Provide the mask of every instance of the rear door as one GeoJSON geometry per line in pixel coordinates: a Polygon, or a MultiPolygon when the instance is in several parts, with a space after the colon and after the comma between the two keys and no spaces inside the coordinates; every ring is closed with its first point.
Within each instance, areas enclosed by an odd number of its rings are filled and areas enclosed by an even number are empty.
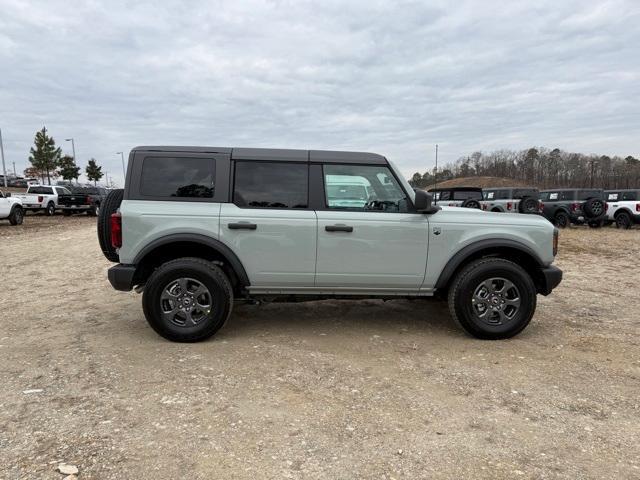
{"type": "Polygon", "coordinates": [[[220,237],[237,255],[243,264],[251,282],[251,289],[262,287],[313,287],[315,270],[317,221],[315,212],[309,208],[308,191],[308,164],[306,151],[288,158],[283,154],[280,161],[277,155],[268,160],[250,155],[237,155],[234,149],[234,164],[232,193],[232,203],[222,203],[220,214],[220,237]]]}
{"type": "Polygon", "coordinates": [[[319,287],[335,287],[337,292],[351,290],[418,290],[424,280],[428,246],[428,221],[425,215],[411,212],[412,206],[400,184],[386,164],[375,165],[328,163],[311,167],[320,170],[324,189],[323,208],[317,209],[318,223],[318,246],[315,284],[319,287]],[[344,207],[344,193],[353,190],[352,185],[365,185],[368,198],[358,206],[344,207]],[[343,179],[345,192],[335,188],[327,188],[329,183],[335,184],[334,178],[343,179]]]}

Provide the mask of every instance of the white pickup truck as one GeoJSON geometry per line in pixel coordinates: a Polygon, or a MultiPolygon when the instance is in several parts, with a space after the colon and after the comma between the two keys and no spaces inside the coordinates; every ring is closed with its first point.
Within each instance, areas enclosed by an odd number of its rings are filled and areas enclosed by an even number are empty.
{"type": "Polygon", "coordinates": [[[21,200],[25,211],[39,211],[44,210],[45,215],[49,216],[54,215],[57,208],[66,209],[59,201],[61,197],[73,195],[70,191],[64,187],[60,186],[42,185],[32,185],[28,187],[26,194],[18,194],[14,197],[21,200]]]}
{"type": "Polygon", "coordinates": [[[0,219],[8,219],[11,225],[19,225],[23,223],[24,216],[21,201],[18,199],[11,196],[11,193],[5,193],[0,190],[0,219]]]}

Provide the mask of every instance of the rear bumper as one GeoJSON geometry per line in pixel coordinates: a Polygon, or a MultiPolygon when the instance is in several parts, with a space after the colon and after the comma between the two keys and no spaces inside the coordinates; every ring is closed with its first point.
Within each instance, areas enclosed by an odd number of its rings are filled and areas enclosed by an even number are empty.
{"type": "Polygon", "coordinates": [[[563,274],[562,270],[557,267],[551,265],[541,269],[542,277],[542,282],[539,288],[539,293],[546,296],[550,294],[554,288],[556,288],[561,282],[563,274]]]}
{"type": "Polygon", "coordinates": [[[133,287],[133,281],[136,270],[136,265],[127,265],[119,264],[112,267],[108,270],[108,279],[114,289],[121,291],[130,291],[133,287]]]}

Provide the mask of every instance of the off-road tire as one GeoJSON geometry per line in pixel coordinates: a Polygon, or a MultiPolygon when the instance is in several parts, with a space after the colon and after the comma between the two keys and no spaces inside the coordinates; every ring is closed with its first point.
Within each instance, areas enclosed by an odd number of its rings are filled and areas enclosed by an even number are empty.
{"type": "Polygon", "coordinates": [[[518,205],[518,211],[523,214],[531,214],[538,213],[539,203],[535,198],[524,196],[520,201],[518,205]]]}
{"type": "Polygon", "coordinates": [[[117,253],[111,244],[111,219],[110,221],[111,214],[116,212],[120,206],[123,198],[123,189],[115,189],[110,192],[104,201],[100,210],[97,222],[97,231],[100,247],[105,257],[112,262],[119,262],[119,258],[117,253]]]}
{"type": "Polygon", "coordinates": [[[536,309],[537,294],[535,284],[529,275],[522,267],[508,260],[493,257],[479,259],[471,262],[459,271],[450,285],[448,299],[449,309],[452,317],[466,332],[475,337],[481,339],[493,340],[509,338],[518,334],[528,325],[536,309]],[[520,296],[520,307],[511,320],[499,325],[491,325],[474,318],[473,311],[472,298],[477,287],[482,282],[493,277],[498,277],[506,279],[513,283],[517,289],[520,296]]]}
{"type": "Polygon", "coordinates": [[[566,228],[570,226],[570,219],[569,215],[565,212],[564,211],[560,211],[555,214],[554,219],[554,224],[559,228],[566,228]]]}
{"type": "Polygon", "coordinates": [[[219,266],[211,262],[198,258],[185,257],[170,261],[162,265],[152,273],[145,285],[142,301],[144,314],[150,326],[160,335],[169,340],[177,342],[195,342],[204,340],[214,335],[224,324],[231,314],[233,303],[233,289],[228,278],[219,266]],[[190,278],[202,283],[208,290],[212,298],[212,310],[204,319],[194,326],[178,326],[167,320],[161,315],[161,296],[166,286],[178,278],[190,278]]]}
{"type": "Polygon", "coordinates": [[[479,201],[475,199],[469,198],[464,201],[461,205],[461,207],[466,208],[470,208],[481,209],[481,206],[479,201]]]}
{"type": "Polygon", "coordinates": [[[591,219],[600,217],[606,213],[605,202],[599,198],[589,198],[584,202],[583,206],[583,210],[587,218],[591,219]]]}
{"type": "Polygon", "coordinates": [[[24,210],[19,206],[14,206],[10,213],[9,220],[10,224],[15,226],[16,225],[20,225],[23,223],[24,217],[24,210]]]}
{"type": "Polygon", "coordinates": [[[630,216],[628,213],[624,212],[619,212],[615,217],[615,219],[616,227],[620,229],[630,229],[632,225],[632,221],[630,216]]]}
{"type": "Polygon", "coordinates": [[[53,216],[55,213],[55,206],[54,202],[50,201],[45,208],[45,212],[44,212],[46,216],[53,216]]]}

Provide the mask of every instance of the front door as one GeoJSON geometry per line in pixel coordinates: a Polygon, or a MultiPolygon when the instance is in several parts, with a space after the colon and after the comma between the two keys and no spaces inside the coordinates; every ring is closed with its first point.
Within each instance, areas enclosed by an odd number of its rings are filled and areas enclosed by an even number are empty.
{"type": "Polygon", "coordinates": [[[325,164],[323,168],[325,208],[317,211],[318,221],[318,247],[315,285],[357,290],[418,290],[424,279],[427,259],[428,243],[428,220],[425,215],[410,212],[411,207],[402,188],[387,165],[325,164]]]}
{"type": "Polygon", "coordinates": [[[314,283],[317,221],[315,211],[308,209],[308,162],[251,160],[235,161],[233,203],[222,204],[220,215],[220,239],[236,253],[248,274],[252,289],[259,287],[312,287],[314,283]]]}

